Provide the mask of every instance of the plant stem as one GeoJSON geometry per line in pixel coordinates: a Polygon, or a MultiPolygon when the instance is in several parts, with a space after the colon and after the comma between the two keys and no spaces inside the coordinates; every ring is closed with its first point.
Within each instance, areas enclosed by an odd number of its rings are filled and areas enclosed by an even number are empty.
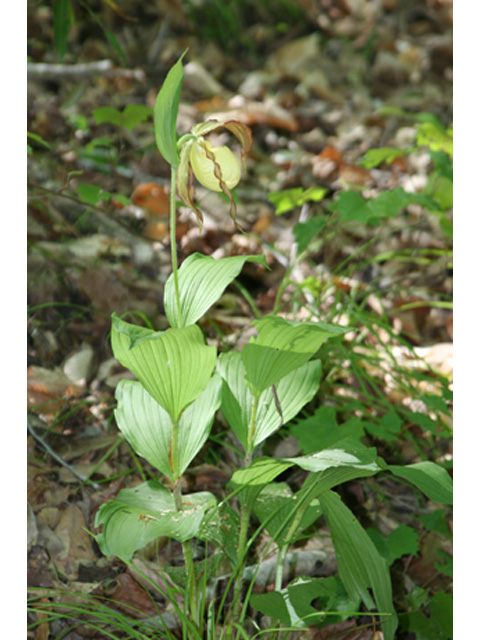
{"type": "Polygon", "coordinates": [[[247,467],[251,464],[254,446],[254,441],[256,425],[256,418],[260,396],[259,394],[253,395],[252,411],[248,427],[247,440],[247,444],[246,453],[244,461],[244,466],[247,467]]]}
{"type": "MultiPolygon", "coordinates": [[[[248,499],[241,507],[240,512],[240,528],[237,552],[237,573],[234,584],[233,609],[233,619],[236,620],[240,616],[241,610],[241,603],[240,601],[246,557],[246,551],[248,535],[248,529],[250,521],[251,511],[251,507],[248,503],[248,499]]],[[[244,461],[244,467],[248,467],[251,463],[253,454],[256,418],[260,396],[257,394],[253,394],[252,411],[248,427],[246,451],[244,461]]]]}
{"type": "Polygon", "coordinates": [[[243,577],[245,565],[245,557],[247,542],[249,524],[250,520],[251,510],[250,506],[244,505],[241,509],[239,539],[237,553],[237,573],[234,584],[233,607],[233,619],[236,620],[239,618],[241,611],[241,592],[243,584],[243,577]]]}
{"type": "Polygon", "coordinates": [[[180,293],[178,279],[178,265],[177,256],[176,233],[176,185],[177,167],[172,165],[171,166],[171,181],[170,204],[170,233],[171,253],[172,269],[176,296],[177,308],[177,319],[178,327],[182,327],[182,315],[180,303],[180,293]]]}
{"type": "Polygon", "coordinates": [[[284,544],[279,549],[277,559],[275,586],[275,590],[281,590],[283,579],[283,563],[289,547],[290,547],[290,541],[298,528],[308,503],[304,507],[298,509],[290,526],[284,540],[284,544]]]}
{"type": "MultiPolygon", "coordinates": [[[[195,571],[191,541],[190,540],[182,542],[182,548],[187,576],[187,590],[191,619],[194,624],[199,625],[199,612],[195,571]]],[[[178,433],[179,427],[178,422],[172,424],[172,431],[170,447],[170,462],[173,474],[176,479],[173,490],[175,506],[175,510],[179,512],[183,510],[181,486],[181,478],[178,474],[179,465],[178,464],[178,433]]]]}
{"type": "Polygon", "coordinates": [[[187,591],[190,607],[190,612],[193,622],[197,625],[199,625],[199,610],[197,594],[197,587],[191,542],[192,541],[181,542],[187,575],[187,591]]]}
{"type": "MultiPolygon", "coordinates": [[[[308,493],[302,497],[298,503],[296,513],[285,537],[283,545],[279,547],[277,561],[275,583],[275,591],[280,591],[282,588],[284,567],[283,566],[286,555],[290,546],[290,542],[292,539],[299,526],[306,509],[310,503],[310,501],[308,493]]],[[[270,640],[278,640],[281,633],[279,630],[275,630],[270,640]]],[[[280,624],[279,620],[276,624],[280,624]]]]}
{"type": "MultiPolygon", "coordinates": [[[[197,588],[194,563],[193,558],[193,554],[190,540],[182,542],[182,548],[187,576],[187,590],[191,619],[195,624],[199,625],[199,610],[197,594],[197,588]]],[[[181,480],[179,477],[174,486],[174,491],[175,507],[177,511],[183,511],[181,487],[181,480]]]]}

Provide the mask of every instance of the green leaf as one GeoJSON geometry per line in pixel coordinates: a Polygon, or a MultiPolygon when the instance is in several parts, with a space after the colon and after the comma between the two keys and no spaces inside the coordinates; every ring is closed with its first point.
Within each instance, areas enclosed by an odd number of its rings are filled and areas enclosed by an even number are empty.
{"type": "MultiPolygon", "coordinates": [[[[120,333],[128,339],[128,349],[132,349],[140,344],[145,340],[151,339],[154,329],[131,324],[123,321],[113,312],[112,319],[112,326],[116,332],[120,333]]],[[[163,332],[156,332],[157,336],[163,332]]]]}
{"type": "Polygon", "coordinates": [[[417,144],[420,146],[427,146],[434,151],[442,151],[452,157],[453,157],[453,129],[450,128],[446,130],[443,126],[440,128],[431,122],[425,122],[418,128],[417,135],[417,144]]]}
{"type": "Polygon", "coordinates": [[[27,137],[41,145],[47,148],[50,148],[50,144],[45,141],[41,136],[35,133],[28,131],[27,132],[27,137]]]}
{"type": "Polygon", "coordinates": [[[367,448],[359,443],[346,440],[342,443],[338,443],[338,446],[326,449],[312,454],[291,458],[284,458],[283,461],[292,462],[303,469],[312,472],[322,472],[328,469],[336,467],[351,467],[365,469],[369,471],[376,472],[382,470],[376,463],[376,452],[375,448],[367,448]],[[343,448],[339,447],[343,444],[343,448]]]}
{"type": "Polygon", "coordinates": [[[442,232],[442,233],[449,238],[453,238],[453,225],[451,220],[449,219],[444,215],[440,218],[439,224],[442,232]]]}
{"type": "Polygon", "coordinates": [[[431,150],[429,154],[433,161],[436,173],[453,182],[453,162],[451,158],[445,152],[441,151],[435,151],[431,150]]]}
{"type": "Polygon", "coordinates": [[[303,192],[303,188],[299,187],[276,192],[270,192],[268,195],[268,199],[275,207],[275,212],[277,216],[292,210],[298,206],[303,192]]]}
{"type": "Polygon", "coordinates": [[[157,332],[126,323],[114,315],[112,322],[112,346],[114,355],[122,364],[133,372],[145,388],[167,412],[176,424],[181,413],[190,403],[194,401],[207,386],[216,363],[216,347],[205,345],[203,334],[198,326],[194,325],[181,329],[171,328],[164,332],[157,332]]]}
{"type": "Polygon", "coordinates": [[[381,470],[374,462],[367,464],[357,464],[349,466],[332,467],[323,471],[309,474],[302,487],[297,494],[299,500],[313,500],[329,489],[358,478],[372,476],[381,470]]]}
{"type": "Polygon", "coordinates": [[[171,446],[173,425],[170,416],[146,390],[140,382],[129,380],[122,380],[117,386],[115,395],[118,403],[115,415],[118,426],[137,454],[146,459],[162,473],[173,481],[180,477],[208,438],[215,414],[220,404],[221,378],[217,374],[210,379],[206,388],[181,415],[178,427],[178,448],[179,456],[177,469],[172,468],[171,453],[171,446]]]}
{"type": "Polygon", "coordinates": [[[224,381],[222,392],[222,398],[221,409],[229,425],[235,433],[244,449],[247,450],[248,427],[252,410],[253,401],[253,397],[245,379],[245,369],[241,360],[241,353],[236,351],[230,351],[232,352],[220,354],[217,360],[216,369],[224,381]]]}
{"type": "Polygon", "coordinates": [[[403,188],[398,187],[391,190],[382,192],[368,203],[372,213],[372,217],[382,218],[394,216],[412,202],[412,195],[405,192],[403,188]]]}
{"type": "Polygon", "coordinates": [[[240,516],[238,511],[230,506],[226,501],[219,504],[217,509],[209,511],[196,534],[197,539],[207,542],[212,543],[225,554],[232,564],[235,565],[238,559],[238,540],[240,528],[240,516]]]}
{"type": "Polygon", "coordinates": [[[337,337],[347,332],[348,328],[342,327],[321,322],[289,322],[277,316],[268,316],[253,323],[258,330],[258,338],[251,338],[250,342],[243,348],[241,356],[246,372],[246,379],[258,395],[269,387],[279,382],[284,376],[306,363],[318,350],[324,341],[332,337],[337,337]]]}
{"type": "Polygon", "coordinates": [[[383,633],[385,640],[393,640],[397,622],[397,618],[392,601],[392,590],[389,572],[386,561],[381,557],[372,541],[353,514],[343,503],[338,494],[331,491],[327,491],[318,496],[330,531],[335,549],[340,577],[351,599],[360,598],[368,609],[372,609],[376,606],[381,616],[383,633]],[[374,598],[369,594],[372,589],[374,598]]]}
{"type": "Polygon", "coordinates": [[[353,221],[365,224],[367,223],[371,216],[371,210],[364,198],[358,193],[356,191],[348,190],[340,193],[338,197],[329,208],[340,213],[340,215],[342,222],[348,222],[353,221]]]}
{"type": "Polygon", "coordinates": [[[252,594],[250,600],[252,606],[271,618],[280,620],[284,625],[302,628],[318,625],[325,621],[327,611],[335,612],[334,621],[347,619],[352,612],[358,610],[360,601],[349,597],[336,575],[326,578],[312,578],[300,577],[294,580],[284,589],[263,594],[252,594]],[[310,605],[314,599],[319,610],[314,608],[310,605]],[[337,613],[346,612],[343,616],[337,613]]]}
{"type": "Polygon", "coordinates": [[[325,226],[327,222],[327,217],[323,216],[324,217],[318,217],[312,218],[304,222],[300,222],[294,225],[293,231],[298,247],[298,252],[301,253],[306,250],[312,241],[325,226]]]}
{"type": "Polygon", "coordinates": [[[398,440],[402,425],[402,421],[396,413],[389,413],[382,416],[379,423],[376,423],[369,421],[364,422],[365,429],[371,434],[379,438],[389,441],[398,440]]]}
{"type": "Polygon", "coordinates": [[[400,149],[388,147],[382,147],[375,149],[371,149],[367,151],[361,164],[368,169],[376,167],[384,162],[390,164],[397,158],[412,152],[414,149],[400,149]]]}
{"type": "Polygon", "coordinates": [[[192,539],[200,527],[206,511],[216,504],[215,496],[207,492],[183,495],[183,511],[176,511],[173,494],[157,481],[152,480],[133,488],[121,490],[116,498],[102,505],[97,513],[95,520],[95,527],[103,526],[102,532],[95,537],[104,556],[116,556],[125,561],[129,561],[135,551],[142,548],[149,542],[161,536],[169,537],[182,542],[192,539]]]}
{"type": "MultiPolygon", "coordinates": [[[[253,447],[258,446],[268,437],[296,415],[306,403],[310,401],[318,390],[322,370],[321,361],[317,360],[305,364],[282,378],[276,386],[276,401],[272,387],[267,389],[260,395],[256,418],[253,447]],[[277,402],[281,408],[282,416],[278,413],[277,402]]],[[[246,372],[239,352],[233,351],[227,354],[221,354],[217,363],[217,369],[225,382],[222,398],[222,411],[245,449],[247,449],[247,436],[254,398],[245,378],[246,372]]]]}
{"type": "Polygon", "coordinates": [[[408,630],[414,633],[416,640],[451,640],[453,637],[453,601],[452,596],[443,592],[439,592],[433,596],[428,606],[429,612],[429,616],[425,615],[422,611],[415,611],[407,614],[406,617],[408,621],[408,630]]]}
{"type": "Polygon", "coordinates": [[[289,468],[293,466],[294,462],[287,462],[278,459],[262,457],[255,459],[251,465],[243,469],[239,469],[233,474],[231,482],[233,486],[252,486],[265,485],[273,481],[279,475],[289,468]]]}
{"type": "Polygon", "coordinates": [[[122,113],[122,119],[121,124],[128,129],[131,130],[139,124],[149,118],[154,111],[150,108],[140,104],[128,104],[124,109],[122,113]]]}
{"type": "Polygon", "coordinates": [[[365,435],[365,423],[360,418],[356,417],[351,418],[345,423],[338,425],[336,415],[336,409],[333,407],[321,406],[315,410],[314,414],[304,419],[301,419],[291,426],[289,430],[290,434],[296,437],[300,447],[305,454],[312,453],[332,446],[346,438],[355,439],[359,441],[365,435]]]}
{"type": "Polygon", "coordinates": [[[305,190],[301,187],[283,190],[278,192],[270,192],[268,195],[268,199],[276,208],[276,215],[280,215],[292,210],[297,207],[302,206],[305,202],[310,201],[320,202],[324,198],[328,191],[327,189],[320,187],[311,187],[305,190]]]}
{"type": "Polygon", "coordinates": [[[396,107],[384,107],[380,110],[380,114],[385,115],[392,115],[405,118],[405,119],[422,123],[430,123],[440,130],[444,130],[445,128],[441,121],[433,114],[428,112],[424,112],[414,113],[408,112],[396,107]]]}
{"type": "Polygon", "coordinates": [[[93,116],[97,124],[109,123],[127,128],[127,129],[131,130],[140,123],[144,121],[152,114],[153,110],[150,108],[143,105],[133,104],[128,104],[123,110],[122,112],[111,106],[107,106],[96,108],[92,113],[93,116]]]}
{"type": "Polygon", "coordinates": [[[81,184],[76,187],[76,191],[77,191],[82,201],[86,203],[86,204],[95,205],[102,199],[101,187],[96,185],[90,184],[81,184]]]}
{"type": "Polygon", "coordinates": [[[181,90],[182,88],[184,74],[182,60],[186,52],[185,50],[178,61],[171,67],[163,84],[157,96],[154,111],[154,120],[156,144],[162,156],[168,163],[174,167],[178,166],[180,158],[177,146],[176,124],[181,90]]]}
{"type": "Polygon", "coordinates": [[[384,537],[376,529],[367,529],[367,533],[375,545],[379,552],[385,559],[390,567],[396,559],[400,558],[404,555],[417,555],[419,547],[418,534],[412,527],[405,525],[400,525],[391,531],[388,536],[384,537]]]}
{"type": "Polygon", "coordinates": [[[114,33],[104,28],[104,33],[107,40],[115,51],[121,60],[124,65],[126,65],[126,57],[124,52],[120,45],[118,40],[114,33]]]}
{"type": "Polygon", "coordinates": [[[71,0],[55,0],[53,20],[54,24],[54,36],[57,55],[60,61],[62,61],[66,53],[70,22],[73,14],[72,13],[71,0]]]}
{"type": "MultiPolygon", "coordinates": [[[[253,509],[255,515],[265,528],[267,532],[275,541],[280,547],[286,542],[285,538],[296,511],[300,503],[286,482],[275,482],[265,486],[258,495],[254,504],[253,509]]],[[[305,510],[297,528],[294,538],[289,540],[289,544],[293,544],[303,533],[321,515],[321,511],[318,500],[312,500],[305,510]]]]}
{"type": "Polygon", "coordinates": [[[419,516],[419,519],[423,524],[429,531],[433,531],[437,533],[450,539],[452,538],[452,533],[446,521],[445,516],[445,511],[442,509],[438,509],[430,513],[423,514],[419,516]]]}
{"type": "Polygon", "coordinates": [[[453,557],[442,549],[438,549],[436,553],[438,561],[434,563],[434,568],[441,573],[443,573],[449,577],[453,580],[453,557]]]}
{"type": "Polygon", "coordinates": [[[438,423],[434,420],[428,415],[420,412],[407,411],[406,415],[411,422],[416,425],[420,426],[425,432],[432,431],[437,434],[439,427],[438,423]]]}
{"type": "MultiPolygon", "coordinates": [[[[352,190],[342,192],[329,208],[340,213],[342,222],[348,222],[355,221],[364,224],[372,223],[376,220],[397,215],[403,208],[412,203],[426,204],[424,195],[407,193],[403,188],[399,187],[383,192],[376,197],[367,201],[358,193],[352,190]]],[[[432,202],[431,197],[428,201],[432,202]]]]}
{"type": "Polygon", "coordinates": [[[423,193],[431,198],[437,206],[438,210],[445,211],[453,208],[453,184],[452,180],[435,172],[430,175],[428,181],[423,193]]]}
{"type": "MultiPolygon", "coordinates": [[[[194,324],[221,296],[226,288],[238,275],[246,262],[255,262],[268,268],[265,256],[236,256],[218,259],[195,252],[184,260],[178,272],[178,282],[180,293],[181,318],[183,327],[194,324]]],[[[165,284],[164,302],[166,315],[171,326],[179,327],[174,279],[172,273],[165,284]]]]}
{"type": "Polygon", "coordinates": [[[270,387],[261,394],[256,417],[256,422],[253,446],[257,447],[284,424],[290,421],[315,395],[318,391],[322,372],[322,365],[320,360],[313,360],[282,377],[276,385],[276,392],[270,387]]]}
{"type": "Polygon", "coordinates": [[[417,487],[423,492],[432,500],[439,503],[449,505],[453,504],[453,482],[448,472],[442,467],[430,461],[424,461],[405,466],[387,465],[387,469],[397,476],[406,479],[417,487]]]}
{"type": "Polygon", "coordinates": [[[318,477],[315,477],[315,483],[322,491],[352,478],[375,474],[381,470],[376,461],[376,449],[368,448],[359,443],[346,440],[337,447],[325,450],[308,455],[281,459],[264,457],[255,459],[249,467],[237,470],[232,477],[232,482],[236,485],[252,485],[267,484],[273,481],[279,475],[290,467],[295,465],[307,471],[318,473],[318,477]],[[334,472],[336,468],[348,468],[348,473],[333,473],[329,476],[328,471],[334,472]],[[318,481],[325,477],[326,481],[324,485],[318,481]]]}
{"type": "Polygon", "coordinates": [[[122,115],[119,110],[114,107],[110,106],[105,106],[94,109],[92,115],[95,120],[97,124],[112,123],[110,124],[121,125],[122,123],[122,115]]]}

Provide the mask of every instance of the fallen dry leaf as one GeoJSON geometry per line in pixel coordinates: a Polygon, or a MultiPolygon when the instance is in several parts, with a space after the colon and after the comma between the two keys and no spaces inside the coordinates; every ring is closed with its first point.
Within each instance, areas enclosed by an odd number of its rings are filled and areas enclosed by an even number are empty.
{"type": "Polygon", "coordinates": [[[341,162],[338,167],[338,175],[339,179],[346,183],[367,187],[373,185],[374,181],[370,171],[358,165],[351,163],[341,162]]]}
{"type": "Polygon", "coordinates": [[[67,399],[78,396],[83,392],[83,388],[75,384],[59,367],[51,370],[36,366],[30,366],[27,370],[27,403],[29,407],[33,407],[37,405],[41,405],[41,413],[44,415],[54,415],[64,404],[67,399]]]}
{"type": "Polygon", "coordinates": [[[48,605],[50,604],[49,600],[46,596],[41,598],[33,605],[35,609],[38,609],[37,614],[38,620],[40,623],[36,628],[35,636],[35,640],[47,640],[50,638],[49,617],[48,613],[44,610],[47,609],[48,611],[48,605]]]}
{"type": "Polygon", "coordinates": [[[63,549],[57,552],[52,558],[52,560],[58,569],[70,579],[75,579],[78,574],[78,564],[83,560],[94,560],[96,557],[92,544],[92,538],[87,531],[87,525],[84,514],[78,506],[74,504],[69,504],[61,513],[59,521],[54,531],[63,544],[63,549]]]}
{"type": "Polygon", "coordinates": [[[146,590],[135,581],[129,573],[121,573],[118,577],[113,592],[108,596],[117,603],[116,607],[130,617],[142,618],[151,615],[156,615],[157,609],[152,601],[151,597],[146,590]]]}
{"type": "Polygon", "coordinates": [[[111,313],[115,312],[120,315],[126,311],[129,301],[129,294],[127,289],[112,271],[105,269],[92,268],[82,272],[78,280],[78,285],[80,289],[90,300],[94,309],[99,313],[98,321],[104,324],[110,324],[111,313]]]}
{"type": "Polygon", "coordinates": [[[132,202],[136,205],[144,209],[154,216],[168,218],[169,214],[169,206],[170,190],[157,183],[151,182],[146,183],[140,183],[135,189],[131,197],[132,202]]]}
{"type": "Polygon", "coordinates": [[[439,343],[425,347],[414,347],[415,353],[434,369],[446,375],[453,375],[453,342],[446,342],[444,343],[439,343]]]}

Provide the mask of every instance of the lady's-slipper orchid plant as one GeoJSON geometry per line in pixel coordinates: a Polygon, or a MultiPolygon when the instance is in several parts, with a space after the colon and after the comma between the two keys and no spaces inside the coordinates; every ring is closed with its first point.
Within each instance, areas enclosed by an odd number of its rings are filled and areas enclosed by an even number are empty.
{"type": "Polygon", "coordinates": [[[180,150],[180,163],[178,168],[176,185],[178,195],[181,201],[195,212],[198,222],[202,225],[203,217],[201,212],[194,200],[194,177],[207,189],[217,192],[223,192],[230,200],[230,214],[237,227],[239,226],[236,220],[236,205],[231,190],[240,182],[242,167],[240,162],[227,146],[212,147],[209,141],[204,137],[208,134],[222,128],[226,129],[236,136],[242,146],[242,164],[244,168],[244,157],[252,145],[252,137],[251,130],[244,124],[234,120],[223,122],[212,120],[195,125],[192,129],[191,133],[184,136],[177,142],[180,150]]]}
{"type": "MultiPolygon", "coordinates": [[[[183,627],[182,637],[199,640],[216,636],[221,612],[226,625],[222,638],[240,638],[248,605],[273,618],[274,635],[281,623],[287,631],[324,621],[327,612],[314,610],[308,603],[324,594],[324,579],[303,577],[284,586],[284,569],[288,548],[302,538],[322,513],[330,530],[338,561],[338,574],[344,588],[341,598],[346,610],[357,611],[360,603],[379,612],[384,640],[393,640],[398,620],[393,604],[389,565],[334,488],[342,483],[388,471],[418,487],[434,502],[452,505],[452,480],[447,470],[426,460],[403,467],[388,464],[358,439],[335,433],[329,447],[287,459],[257,454],[264,441],[292,419],[317,395],[322,375],[322,364],[317,355],[325,340],[341,338],[350,328],[317,321],[290,321],[273,314],[253,321],[257,333],[241,351],[234,349],[217,355],[216,346],[207,344],[198,321],[220,297],[248,260],[268,267],[265,256],[230,256],[221,258],[195,253],[186,257],[178,269],[175,228],[176,195],[202,219],[202,215],[194,201],[194,177],[206,188],[228,196],[235,225],[235,203],[231,191],[241,179],[241,164],[226,146],[213,147],[205,137],[222,128],[235,136],[242,146],[242,161],[253,143],[250,129],[238,121],[208,121],[194,126],[191,131],[177,140],[176,121],[183,74],[181,58],[169,72],[155,104],[155,132],[158,149],[171,168],[170,221],[172,272],[165,285],[164,308],[170,327],[161,332],[129,324],[114,314],[112,325],[112,347],[115,357],[136,376],[137,380],[122,380],[117,387],[115,419],[130,447],[159,471],[160,477],[121,490],[117,496],[100,507],[95,520],[97,544],[107,557],[115,555],[130,565],[134,553],[160,537],[173,538],[182,544],[185,568],[166,567],[165,594],[183,627]],[[218,409],[243,448],[243,468],[236,470],[226,488],[232,492],[219,502],[211,491],[182,492],[182,476],[207,442],[218,409]],[[246,563],[254,537],[249,539],[251,516],[255,516],[278,549],[274,592],[254,595],[251,584],[246,590],[246,563]],[[222,598],[207,599],[207,586],[215,582],[215,569],[231,567],[222,598]],[[294,466],[309,474],[296,492],[276,478],[294,466]],[[208,554],[194,562],[193,542],[201,539],[208,554]],[[183,610],[176,602],[183,586],[183,610]],[[232,604],[225,604],[232,584],[232,604]]],[[[160,614],[159,618],[169,638],[174,637],[160,614]]]]}

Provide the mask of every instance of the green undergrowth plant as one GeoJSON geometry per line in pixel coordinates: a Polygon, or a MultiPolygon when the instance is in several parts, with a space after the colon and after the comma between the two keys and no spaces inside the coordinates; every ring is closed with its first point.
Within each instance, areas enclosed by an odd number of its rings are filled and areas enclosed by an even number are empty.
{"type": "Polygon", "coordinates": [[[392,640],[398,624],[387,561],[334,488],[352,480],[386,473],[412,484],[437,503],[451,504],[452,495],[451,478],[444,468],[428,460],[404,466],[387,464],[376,451],[350,436],[299,456],[281,458],[260,454],[265,441],[291,420],[317,395],[324,371],[318,352],[327,341],[341,343],[349,328],[319,320],[293,321],[271,313],[252,322],[257,334],[240,350],[218,353],[216,347],[207,344],[198,323],[248,262],[268,267],[264,255],[235,256],[218,259],[195,252],[178,265],[176,249],[176,215],[177,197],[195,213],[201,226],[203,217],[195,199],[193,179],[228,198],[231,218],[238,227],[233,190],[241,178],[241,164],[228,147],[212,147],[206,136],[222,128],[237,138],[245,155],[252,144],[250,129],[238,121],[205,121],[178,139],[175,127],[183,79],[183,55],[169,72],[158,95],[154,111],[156,144],[171,170],[170,230],[172,271],[165,285],[164,306],[169,328],[161,332],[127,322],[113,314],[111,336],[114,355],[137,379],[124,379],[117,385],[115,418],[119,428],[136,453],[158,470],[158,478],[121,490],[115,498],[102,505],[96,516],[96,539],[102,552],[132,565],[133,554],[161,536],[181,543],[184,567],[159,566],[169,577],[167,597],[181,626],[183,638],[279,638],[307,627],[357,615],[366,610],[377,616],[386,640],[392,640]],[[181,479],[208,439],[215,417],[220,411],[241,445],[243,464],[233,474],[222,500],[209,491],[183,492],[181,479]],[[284,573],[284,561],[289,550],[322,515],[329,528],[337,556],[338,575],[323,579],[301,576],[289,582],[284,573]],[[256,541],[263,532],[269,534],[270,548],[278,552],[272,593],[252,593],[261,558],[251,562],[256,541]],[[304,481],[295,491],[283,480],[286,471],[300,469],[304,481]],[[256,609],[273,620],[269,629],[261,630],[251,613],[256,609]],[[194,558],[201,546],[204,557],[194,558]],[[216,588],[222,576],[222,590],[216,588]]]}
{"type": "MultiPolygon", "coordinates": [[[[368,197],[348,188],[333,200],[328,200],[327,190],[320,187],[296,188],[268,194],[278,216],[301,210],[299,220],[294,226],[295,251],[290,252],[288,268],[277,294],[275,308],[301,314],[303,318],[333,322],[339,317],[356,331],[350,341],[328,341],[320,350],[324,373],[320,392],[308,412],[300,412],[276,437],[294,437],[301,453],[308,454],[329,447],[347,438],[377,446],[390,464],[402,465],[405,459],[436,460],[447,470],[453,468],[450,453],[452,436],[451,421],[451,376],[424,361],[414,347],[418,337],[394,328],[388,309],[393,301],[406,301],[395,308],[400,314],[417,308],[451,310],[452,302],[447,290],[429,289],[429,271],[447,273],[451,266],[452,132],[430,114],[410,114],[393,110],[392,115],[417,122],[416,144],[407,149],[382,148],[370,150],[365,156],[364,166],[375,167],[411,153],[428,153],[432,159],[426,187],[417,195],[398,188],[368,197]],[[403,232],[414,239],[415,227],[423,233],[436,216],[439,220],[440,235],[433,224],[432,235],[443,243],[437,248],[415,246],[385,250],[385,240],[403,232]],[[384,265],[399,272],[398,278],[392,278],[387,290],[382,282],[384,265]],[[412,204],[423,209],[416,222],[405,216],[405,208],[412,204]],[[405,284],[410,278],[417,283],[419,299],[409,302],[413,288],[405,284]],[[309,265],[311,276],[295,278],[295,269],[309,265]],[[343,242],[350,244],[348,251],[340,252],[343,242]]],[[[411,611],[402,614],[401,627],[414,632],[416,622],[425,632],[425,638],[435,638],[438,625],[443,626],[445,637],[449,637],[446,610],[434,620],[439,612],[437,602],[452,602],[448,591],[421,589],[421,598],[413,595],[399,605],[411,611]]],[[[443,519],[443,525],[435,532],[437,548],[435,566],[444,576],[444,584],[450,584],[451,555],[443,550],[451,546],[451,534],[443,519]]],[[[431,535],[423,526],[425,502],[418,494],[409,518],[424,539],[431,535]]],[[[368,481],[368,491],[377,505],[390,502],[381,480],[368,481]]],[[[404,552],[414,555],[417,548],[406,534],[404,552]]],[[[379,536],[374,539],[383,556],[388,541],[379,536]]],[[[434,512],[445,520],[451,510],[447,507],[434,512]]]]}
{"type": "MultiPolygon", "coordinates": [[[[359,225],[372,229],[378,228],[384,223],[396,218],[410,205],[416,205],[438,218],[440,229],[447,239],[451,240],[453,233],[451,214],[453,203],[453,127],[445,127],[432,113],[411,114],[398,109],[386,108],[380,113],[415,121],[415,143],[406,148],[386,147],[370,149],[365,153],[360,165],[368,169],[391,165],[398,158],[421,152],[429,154],[431,161],[426,185],[418,192],[408,191],[401,186],[366,197],[359,192],[359,188],[344,188],[334,200],[326,201],[328,189],[317,186],[307,188],[297,187],[269,193],[268,198],[274,207],[276,215],[282,215],[314,202],[322,202],[324,211],[319,215],[311,215],[297,222],[293,230],[297,248],[297,261],[304,259],[307,251],[319,237],[328,238],[329,233],[338,234],[339,226],[359,225]]],[[[421,255],[422,251],[416,248],[415,255],[421,255]]],[[[385,260],[389,256],[379,256],[378,260],[385,260]]],[[[431,256],[431,250],[427,249],[424,253],[431,256]]],[[[408,258],[409,254],[407,250],[403,257],[408,258]]]]}
{"type": "MultiPolygon", "coordinates": [[[[78,12],[79,7],[75,7],[73,0],[55,0],[53,4],[53,27],[55,50],[59,61],[62,62],[68,50],[68,41],[70,33],[76,22],[75,15],[75,8],[78,12]]],[[[87,1],[81,1],[80,7],[98,26],[102,30],[106,40],[112,49],[117,55],[124,65],[126,60],[123,50],[115,34],[104,26],[97,9],[92,6],[94,3],[87,1]]],[[[124,18],[126,17],[114,4],[106,1],[104,5],[109,5],[116,13],[124,18]]]]}

